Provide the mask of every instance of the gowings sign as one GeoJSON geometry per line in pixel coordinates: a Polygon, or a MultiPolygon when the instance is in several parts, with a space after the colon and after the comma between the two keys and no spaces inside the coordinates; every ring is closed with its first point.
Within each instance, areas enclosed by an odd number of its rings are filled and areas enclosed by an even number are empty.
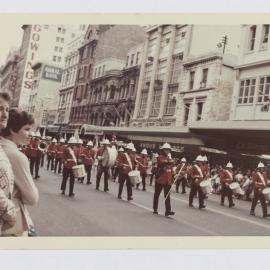
{"type": "Polygon", "coordinates": [[[62,70],[61,68],[45,65],[43,71],[43,75],[41,76],[45,79],[61,82],[62,70]]]}

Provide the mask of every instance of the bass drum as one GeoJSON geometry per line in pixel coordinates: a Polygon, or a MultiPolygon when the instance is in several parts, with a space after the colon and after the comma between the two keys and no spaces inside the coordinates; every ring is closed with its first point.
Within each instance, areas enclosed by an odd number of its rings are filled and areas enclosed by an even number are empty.
{"type": "Polygon", "coordinates": [[[115,164],[117,157],[118,153],[116,148],[114,147],[116,146],[111,146],[113,147],[107,147],[107,148],[103,153],[102,166],[107,167],[113,167],[115,164]]]}

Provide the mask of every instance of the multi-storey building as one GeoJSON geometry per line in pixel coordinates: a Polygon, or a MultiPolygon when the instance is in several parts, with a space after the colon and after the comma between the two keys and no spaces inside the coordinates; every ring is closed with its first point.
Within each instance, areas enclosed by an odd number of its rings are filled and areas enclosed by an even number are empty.
{"type": "Polygon", "coordinates": [[[270,65],[270,57],[269,24],[262,25],[243,25],[242,30],[241,47],[238,64],[236,68],[236,76],[231,112],[231,120],[270,120],[270,114],[269,110],[270,106],[270,73],[269,69],[270,65]]]}
{"type": "Polygon", "coordinates": [[[19,51],[20,50],[16,49],[10,51],[5,63],[6,64],[1,67],[0,75],[1,73],[1,80],[0,87],[1,91],[8,92],[12,98],[13,98],[18,76],[18,69],[19,55],[19,51]]]}
{"type": "MultiPolygon", "coordinates": [[[[92,119],[96,119],[90,111],[90,97],[95,89],[91,86],[91,82],[95,75],[95,69],[93,69],[94,65],[100,61],[106,61],[106,59],[111,58],[117,59],[120,61],[126,61],[128,50],[142,43],[145,37],[145,33],[142,27],[131,25],[90,25],[85,36],[85,40],[83,46],[79,49],[80,53],[80,57],[78,69],[79,70],[76,82],[75,87],[70,118],[71,125],[75,127],[76,124],[78,128],[83,124],[87,123],[91,124],[92,119]]],[[[100,77],[103,72],[103,66],[96,66],[96,76],[100,77]]],[[[95,81],[100,85],[100,79],[95,81]]],[[[119,87],[114,91],[119,92],[119,87]]],[[[114,125],[115,121],[119,123],[121,121],[115,120],[114,125]]],[[[96,120],[100,123],[102,120],[96,120]]],[[[111,119],[115,119],[114,115],[111,119]]]]}
{"type": "Polygon", "coordinates": [[[75,81],[77,76],[79,57],[79,48],[82,44],[84,39],[85,29],[81,27],[80,31],[68,45],[67,52],[65,59],[65,65],[62,76],[61,87],[59,90],[59,101],[57,115],[57,119],[56,124],[61,125],[67,125],[69,122],[71,107],[73,96],[75,81]]]}
{"type": "Polygon", "coordinates": [[[154,25],[147,28],[147,38],[144,47],[144,52],[142,60],[141,70],[132,125],[135,126],[169,126],[182,125],[183,123],[175,123],[180,120],[178,110],[182,110],[181,105],[180,92],[185,92],[180,87],[187,87],[182,82],[187,79],[184,71],[189,66],[196,66],[196,64],[189,63],[191,58],[195,58],[211,52],[221,51],[223,49],[222,40],[226,35],[226,39],[230,41],[226,46],[225,54],[237,54],[237,47],[238,43],[237,36],[239,32],[238,27],[197,25],[154,25]],[[182,81],[181,76],[185,77],[182,81]],[[188,57],[189,61],[185,62],[188,57]]]}
{"type": "MultiPolygon", "coordinates": [[[[220,54],[222,53],[209,53],[194,57],[187,58],[183,63],[182,73],[180,79],[180,94],[178,100],[178,109],[176,115],[176,126],[185,126],[194,121],[217,121],[228,120],[230,116],[231,98],[232,97],[235,74],[234,67],[236,62],[236,58],[231,56],[220,54]]],[[[172,97],[175,99],[178,97],[172,97]]]]}
{"type": "Polygon", "coordinates": [[[47,111],[56,111],[58,104],[58,91],[60,86],[62,75],[62,68],[58,66],[54,66],[49,63],[43,62],[38,62],[32,66],[34,73],[33,79],[33,83],[30,96],[29,101],[28,111],[34,116],[35,122],[35,127],[39,127],[42,123],[42,119],[47,119],[47,111]]]}
{"type": "Polygon", "coordinates": [[[78,27],[66,25],[23,25],[22,27],[24,31],[20,51],[20,60],[18,64],[18,79],[12,103],[13,106],[17,106],[23,108],[27,108],[33,81],[33,71],[32,67],[35,62],[49,62],[52,64],[62,67],[64,66],[64,57],[66,53],[66,46],[72,37],[73,39],[78,27]]]}

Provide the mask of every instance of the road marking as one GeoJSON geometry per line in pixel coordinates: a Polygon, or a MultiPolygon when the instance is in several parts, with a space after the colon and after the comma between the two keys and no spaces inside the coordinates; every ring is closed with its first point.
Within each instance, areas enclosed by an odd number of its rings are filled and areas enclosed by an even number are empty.
{"type": "MultiPolygon", "coordinates": [[[[213,235],[217,236],[220,235],[214,232],[201,227],[197,226],[192,223],[190,223],[186,221],[181,220],[173,218],[172,219],[177,221],[181,223],[190,227],[192,227],[197,230],[205,233],[209,235],[213,235]]],[[[132,204],[136,206],[151,212],[153,212],[153,210],[152,209],[145,206],[141,204],[134,202],[130,202],[130,204],[132,204]]]]}

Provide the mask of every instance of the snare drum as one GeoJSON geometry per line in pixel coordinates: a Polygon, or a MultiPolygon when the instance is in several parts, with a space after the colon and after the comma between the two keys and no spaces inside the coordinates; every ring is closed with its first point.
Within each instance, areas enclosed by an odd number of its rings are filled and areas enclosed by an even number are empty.
{"type": "Polygon", "coordinates": [[[130,179],[131,184],[134,186],[142,182],[141,175],[140,177],[140,172],[137,170],[132,170],[134,171],[130,171],[128,174],[128,175],[130,179]]]}
{"type": "Polygon", "coordinates": [[[208,194],[212,192],[212,188],[211,183],[209,180],[205,180],[200,183],[200,187],[201,187],[204,194],[208,194]]]}
{"type": "Polygon", "coordinates": [[[262,191],[262,192],[264,196],[267,201],[270,201],[270,188],[268,187],[266,188],[262,191]]]}
{"type": "Polygon", "coordinates": [[[82,163],[81,165],[77,165],[72,167],[73,173],[75,178],[79,178],[84,177],[86,176],[85,167],[82,163]]]}
{"type": "Polygon", "coordinates": [[[235,195],[236,194],[244,195],[244,192],[241,188],[239,184],[240,183],[234,182],[230,184],[229,187],[235,195]]]}

